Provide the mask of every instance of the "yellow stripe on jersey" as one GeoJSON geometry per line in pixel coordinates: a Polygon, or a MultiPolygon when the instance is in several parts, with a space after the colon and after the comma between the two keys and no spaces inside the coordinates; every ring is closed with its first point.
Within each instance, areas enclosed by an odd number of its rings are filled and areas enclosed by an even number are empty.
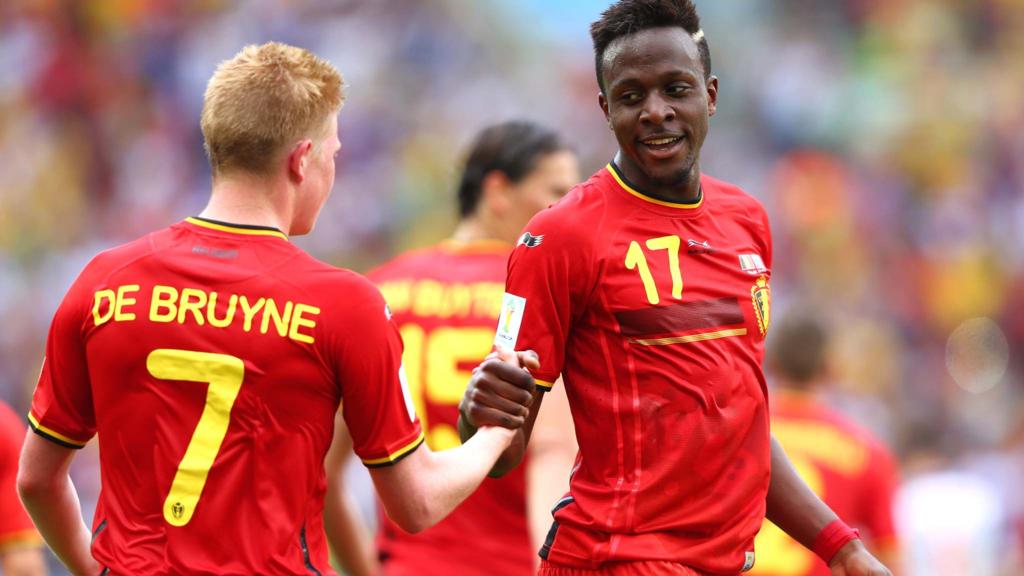
{"type": "Polygon", "coordinates": [[[618,173],[614,165],[610,163],[605,167],[623,189],[632,195],[645,201],[655,204],[668,207],[683,209],[694,209],[699,208],[702,204],[704,199],[703,192],[697,202],[693,203],[678,203],[659,200],[643,194],[637,191],[627,184],[618,173]]]}
{"type": "Polygon", "coordinates": [[[40,535],[34,529],[29,529],[8,534],[0,537],[0,553],[6,553],[15,550],[40,546],[44,543],[40,535]]]}
{"type": "Polygon", "coordinates": [[[373,467],[387,465],[395,462],[414,450],[424,441],[425,437],[422,431],[413,441],[386,457],[375,459],[363,460],[364,466],[373,467]]]}
{"type": "Polygon", "coordinates": [[[739,328],[692,334],[681,336],[652,339],[631,339],[630,343],[649,346],[653,346],[668,345],[682,343],[689,343],[716,339],[737,336],[742,336],[747,334],[747,328],[739,328]]]}
{"type": "Polygon", "coordinates": [[[552,390],[554,385],[553,383],[538,379],[535,379],[535,383],[537,387],[546,391],[552,390]]]}
{"type": "Polygon", "coordinates": [[[248,235],[273,236],[288,240],[287,235],[277,230],[257,229],[243,228],[210,222],[191,217],[187,217],[185,221],[197,226],[203,227],[216,230],[241,234],[248,235]]]}
{"type": "Polygon", "coordinates": [[[74,440],[47,427],[41,425],[35,417],[30,412],[28,415],[28,419],[33,429],[37,430],[47,436],[78,448],[84,447],[87,443],[87,441],[74,440]]]}

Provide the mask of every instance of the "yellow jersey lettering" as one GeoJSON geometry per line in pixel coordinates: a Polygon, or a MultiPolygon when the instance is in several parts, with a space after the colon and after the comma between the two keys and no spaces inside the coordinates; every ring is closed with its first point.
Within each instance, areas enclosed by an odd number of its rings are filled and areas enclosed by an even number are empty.
{"type": "Polygon", "coordinates": [[[204,325],[205,321],[202,311],[207,303],[207,294],[201,290],[193,288],[186,288],[181,291],[181,297],[180,304],[178,308],[177,323],[184,324],[186,314],[191,311],[197,324],[204,325]]]}
{"type": "Polygon", "coordinates": [[[413,293],[412,307],[414,315],[425,317],[436,316],[439,308],[438,304],[443,292],[443,287],[441,283],[431,280],[424,280],[415,285],[413,293]]]}
{"type": "Polygon", "coordinates": [[[94,305],[92,311],[95,326],[99,326],[109,321],[114,314],[115,308],[116,295],[114,290],[106,289],[95,292],[94,297],[94,305]],[[106,306],[101,313],[101,304],[106,301],[106,306]]]}
{"type": "Polygon", "coordinates": [[[216,318],[216,312],[218,296],[218,292],[211,292],[209,296],[206,315],[210,325],[219,328],[226,328],[232,323],[236,310],[238,299],[238,295],[231,294],[229,299],[226,313],[223,319],[216,318]]]}
{"type": "Polygon", "coordinates": [[[136,299],[126,295],[129,293],[135,293],[140,289],[140,285],[134,284],[132,285],[122,285],[117,290],[116,302],[114,308],[114,320],[115,322],[136,320],[136,316],[134,312],[125,311],[124,308],[136,304],[136,299]]]}
{"type": "Polygon", "coordinates": [[[174,321],[177,316],[177,302],[179,295],[178,290],[173,287],[160,285],[157,285],[153,288],[151,300],[149,318],[150,322],[166,323],[174,321]]]}
{"type": "Polygon", "coordinates": [[[264,313],[262,318],[260,332],[265,335],[268,331],[272,319],[279,335],[283,337],[287,336],[289,328],[289,324],[292,312],[293,304],[291,301],[286,302],[283,313],[279,312],[276,302],[272,298],[268,298],[264,309],[264,313]]]}
{"type": "Polygon", "coordinates": [[[289,330],[288,337],[294,340],[310,344],[314,343],[312,332],[316,325],[316,321],[303,317],[304,314],[317,315],[320,313],[320,308],[300,303],[295,305],[289,330]],[[309,328],[311,333],[305,334],[299,332],[299,328],[309,328]]]}
{"type": "Polygon", "coordinates": [[[243,295],[240,299],[244,319],[243,322],[243,331],[248,332],[251,330],[254,317],[264,306],[266,302],[266,298],[259,298],[254,304],[250,305],[247,297],[243,295]]]}
{"type": "Polygon", "coordinates": [[[381,285],[380,289],[389,307],[393,313],[399,313],[404,312],[410,308],[412,286],[410,281],[398,281],[396,282],[386,282],[381,285]]]}

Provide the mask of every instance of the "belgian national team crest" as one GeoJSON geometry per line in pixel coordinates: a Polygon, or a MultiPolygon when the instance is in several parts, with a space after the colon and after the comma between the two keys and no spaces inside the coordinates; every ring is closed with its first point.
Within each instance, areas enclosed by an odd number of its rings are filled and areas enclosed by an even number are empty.
{"type": "Polygon", "coordinates": [[[761,275],[755,282],[751,289],[753,308],[759,329],[763,336],[767,333],[770,323],[770,316],[771,300],[770,287],[766,275],[761,275]]]}

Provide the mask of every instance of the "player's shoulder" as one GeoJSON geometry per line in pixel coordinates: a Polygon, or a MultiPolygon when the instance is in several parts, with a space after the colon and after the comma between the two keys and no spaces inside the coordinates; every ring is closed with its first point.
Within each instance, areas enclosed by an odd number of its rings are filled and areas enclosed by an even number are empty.
{"type": "Polygon", "coordinates": [[[86,264],[79,275],[76,285],[87,287],[106,282],[109,277],[118,272],[127,268],[151,255],[154,251],[155,239],[169,230],[165,228],[145,235],[128,242],[100,251],[86,264]]]}
{"type": "Polygon", "coordinates": [[[760,216],[766,213],[764,206],[758,199],[737,185],[706,174],[701,173],[701,184],[710,201],[720,209],[730,209],[760,216]]]}
{"type": "Polygon", "coordinates": [[[397,255],[369,271],[366,275],[370,280],[377,283],[399,277],[414,276],[426,271],[434,270],[438,266],[439,260],[446,255],[439,244],[427,247],[412,249],[397,255]]]}
{"type": "Polygon", "coordinates": [[[562,198],[532,218],[523,234],[517,241],[517,245],[535,246],[546,241],[550,243],[557,240],[559,246],[568,249],[573,249],[592,244],[596,238],[595,230],[599,229],[605,221],[608,208],[609,177],[606,169],[602,169],[586,181],[576,185],[562,198]]]}

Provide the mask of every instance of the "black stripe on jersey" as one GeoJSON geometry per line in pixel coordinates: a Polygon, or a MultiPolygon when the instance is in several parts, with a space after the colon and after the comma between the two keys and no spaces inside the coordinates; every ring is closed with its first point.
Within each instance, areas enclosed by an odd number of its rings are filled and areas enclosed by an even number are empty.
{"type": "MultiPolygon", "coordinates": [[[[544,543],[538,553],[539,557],[545,560],[547,560],[559,527],[559,523],[556,519],[549,530],[544,543]]],[[[552,510],[552,515],[569,504],[574,502],[574,498],[570,496],[559,501],[552,510]]]]}
{"type": "Polygon", "coordinates": [[[51,435],[39,428],[29,419],[28,423],[31,430],[38,435],[60,446],[77,450],[81,450],[85,445],[79,445],[70,443],[51,435]]]}
{"type": "Polygon", "coordinates": [[[192,216],[192,218],[209,223],[227,227],[250,230],[263,230],[276,232],[284,234],[281,230],[275,227],[258,225],[240,224],[216,220],[198,216],[192,216]]]}
{"type": "Polygon", "coordinates": [[[425,440],[425,437],[421,436],[416,444],[407,451],[396,458],[392,460],[388,460],[383,462],[371,463],[364,462],[364,466],[368,468],[377,468],[391,466],[407,457],[421,446],[425,440]]]}
{"type": "Polygon", "coordinates": [[[623,336],[642,336],[683,332],[691,330],[741,324],[745,321],[737,298],[722,298],[715,300],[685,302],[666,306],[651,307],[635,310],[618,311],[614,315],[619,322],[623,336]]]}
{"type": "Polygon", "coordinates": [[[98,536],[107,526],[107,521],[105,518],[97,527],[93,533],[92,532],[91,540],[93,543],[98,536]]]}
{"type": "Polygon", "coordinates": [[[111,573],[110,568],[106,567],[105,566],[101,572],[100,572],[99,576],[107,576],[111,573]]]}
{"type": "Polygon", "coordinates": [[[306,527],[303,525],[300,532],[300,544],[303,555],[306,568],[313,574],[317,576],[322,576],[321,572],[314,567],[311,561],[309,550],[306,537],[306,527]]]}

